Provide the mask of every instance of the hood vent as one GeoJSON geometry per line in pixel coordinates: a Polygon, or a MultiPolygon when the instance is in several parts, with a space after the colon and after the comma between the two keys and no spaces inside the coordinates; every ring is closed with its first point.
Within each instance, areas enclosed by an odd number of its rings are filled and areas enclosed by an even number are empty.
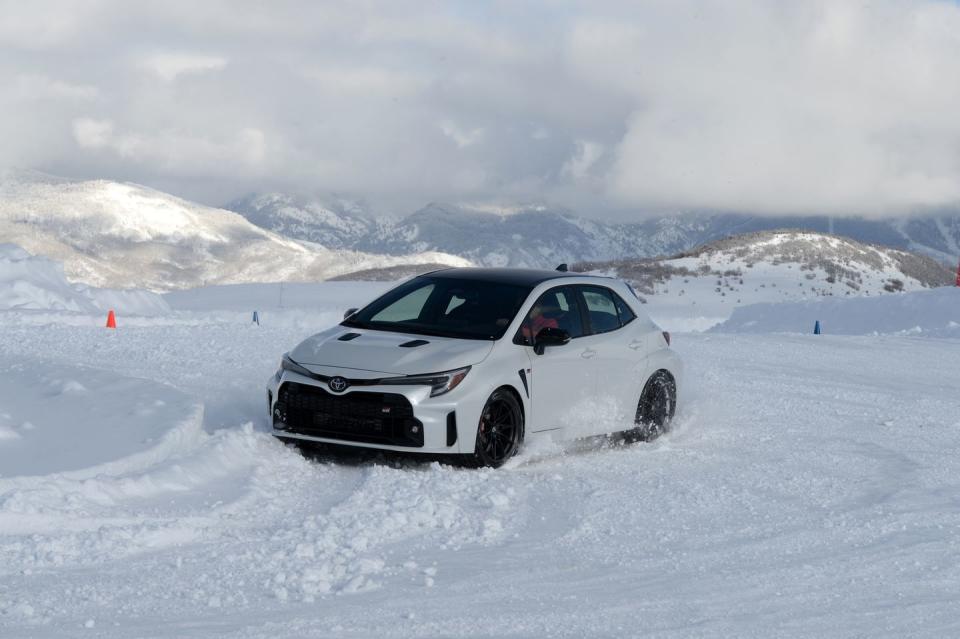
{"type": "Polygon", "coordinates": [[[349,341],[354,339],[362,335],[358,333],[347,333],[336,339],[339,341],[349,341]]]}
{"type": "Polygon", "coordinates": [[[429,342],[425,340],[420,339],[416,339],[400,344],[399,347],[404,348],[412,348],[424,345],[429,344],[429,342]]]}

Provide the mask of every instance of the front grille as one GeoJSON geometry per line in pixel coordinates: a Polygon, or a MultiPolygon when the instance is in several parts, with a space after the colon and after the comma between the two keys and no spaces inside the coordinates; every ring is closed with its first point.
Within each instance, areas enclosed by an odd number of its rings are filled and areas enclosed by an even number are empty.
{"type": "Polygon", "coordinates": [[[337,395],[315,386],[286,381],[279,389],[277,402],[274,408],[274,423],[276,428],[304,435],[351,441],[415,447],[423,447],[423,424],[415,419],[412,406],[405,396],[398,394],[356,391],[337,395]]]}

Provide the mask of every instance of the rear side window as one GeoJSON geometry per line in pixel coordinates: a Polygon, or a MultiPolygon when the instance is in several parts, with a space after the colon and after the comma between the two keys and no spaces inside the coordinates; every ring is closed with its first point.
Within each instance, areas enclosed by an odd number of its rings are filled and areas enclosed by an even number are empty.
{"type": "Polygon", "coordinates": [[[637,318],[636,315],[625,301],[615,293],[613,293],[614,298],[617,308],[621,326],[625,325],[637,318]]]}
{"type": "Polygon", "coordinates": [[[593,334],[609,332],[618,329],[636,319],[636,315],[629,306],[621,297],[611,290],[603,287],[583,286],[581,288],[593,334]]]}
{"type": "Polygon", "coordinates": [[[618,329],[621,325],[613,292],[608,289],[597,287],[583,287],[582,292],[593,333],[604,333],[618,329]]]}

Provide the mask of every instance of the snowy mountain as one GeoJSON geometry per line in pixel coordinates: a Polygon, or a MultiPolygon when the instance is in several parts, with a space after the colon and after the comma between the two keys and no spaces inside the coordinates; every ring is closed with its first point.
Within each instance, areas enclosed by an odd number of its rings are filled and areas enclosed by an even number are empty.
{"type": "Polygon", "coordinates": [[[686,318],[683,324],[674,324],[673,330],[702,330],[730,316],[733,308],[758,303],[792,302],[827,297],[871,296],[951,285],[954,280],[952,271],[930,257],[886,247],[866,244],[840,236],[796,230],[780,230],[749,233],[715,241],[668,259],[641,259],[578,263],[571,270],[601,272],[627,279],[649,306],[652,316],[668,315],[673,318],[686,318]]]}
{"type": "Polygon", "coordinates": [[[160,291],[199,286],[208,283],[232,283],[270,281],[312,281],[360,269],[424,262],[460,265],[469,263],[456,257],[434,253],[414,256],[395,255],[384,257],[349,251],[332,250],[319,245],[285,237],[254,225],[234,212],[204,206],[135,184],[106,181],[70,181],[36,173],[10,172],[0,175],[0,237],[32,252],[64,262],[67,277],[93,285],[124,288],[139,287],[160,291]]]}
{"type": "Polygon", "coordinates": [[[921,252],[947,263],[955,263],[960,253],[960,216],[953,214],[878,221],[859,218],[804,217],[768,218],[734,214],[683,214],[628,223],[618,223],[587,219],[568,210],[532,205],[503,208],[433,203],[402,218],[376,217],[361,204],[335,196],[321,200],[280,194],[253,195],[226,205],[258,226],[292,238],[316,242],[328,247],[398,255],[426,251],[440,251],[465,257],[476,263],[491,266],[550,267],[562,262],[602,260],[669,255],[730,235],[782,228],[795,228],[824,233],[835,233],[861,241],[921,252]]]}
{"type": "Polygon", "coordinates": [[[395,255],[436,251],[462,256],[478,264],[490,266],[543,267],[580,260],[659,255],[678,251],[700,243],[702,237],[721,237],[737,223],[726,216],[705,217],[685,215],[629,224],[607,223],[579,217],[568,210],[529,205],[506,209],[433,203],[403,218],[375,217],[361,207],[345,207],[335,201],[323,202],[278,194],[249,196],[229,204],[226,208],[239,212],[255,225],[292,238],[317,242],[329,247],[395,255]]]}

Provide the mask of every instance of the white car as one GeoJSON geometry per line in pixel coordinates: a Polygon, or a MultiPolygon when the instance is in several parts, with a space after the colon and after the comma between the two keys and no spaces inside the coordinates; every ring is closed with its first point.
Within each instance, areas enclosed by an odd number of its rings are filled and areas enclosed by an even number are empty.
{"type": "Polygon", "coordinates": [[[457,456],[472,464],[496,467],[508,460],[531,437],[575,438],[623,431],[629,439],[650,440],[666,430],[675,412],[682,365],[669,346],[669,335],[648,318],[631,288],[620,280],[565,272],[561,271],[482,268],[451,268],[417,276],[398,285],[363,308],[348,311],[342,323],[307,339],[283,356],[281,366],[268,385],[268,405],[274,435],[282,439],[457,456]]]}

